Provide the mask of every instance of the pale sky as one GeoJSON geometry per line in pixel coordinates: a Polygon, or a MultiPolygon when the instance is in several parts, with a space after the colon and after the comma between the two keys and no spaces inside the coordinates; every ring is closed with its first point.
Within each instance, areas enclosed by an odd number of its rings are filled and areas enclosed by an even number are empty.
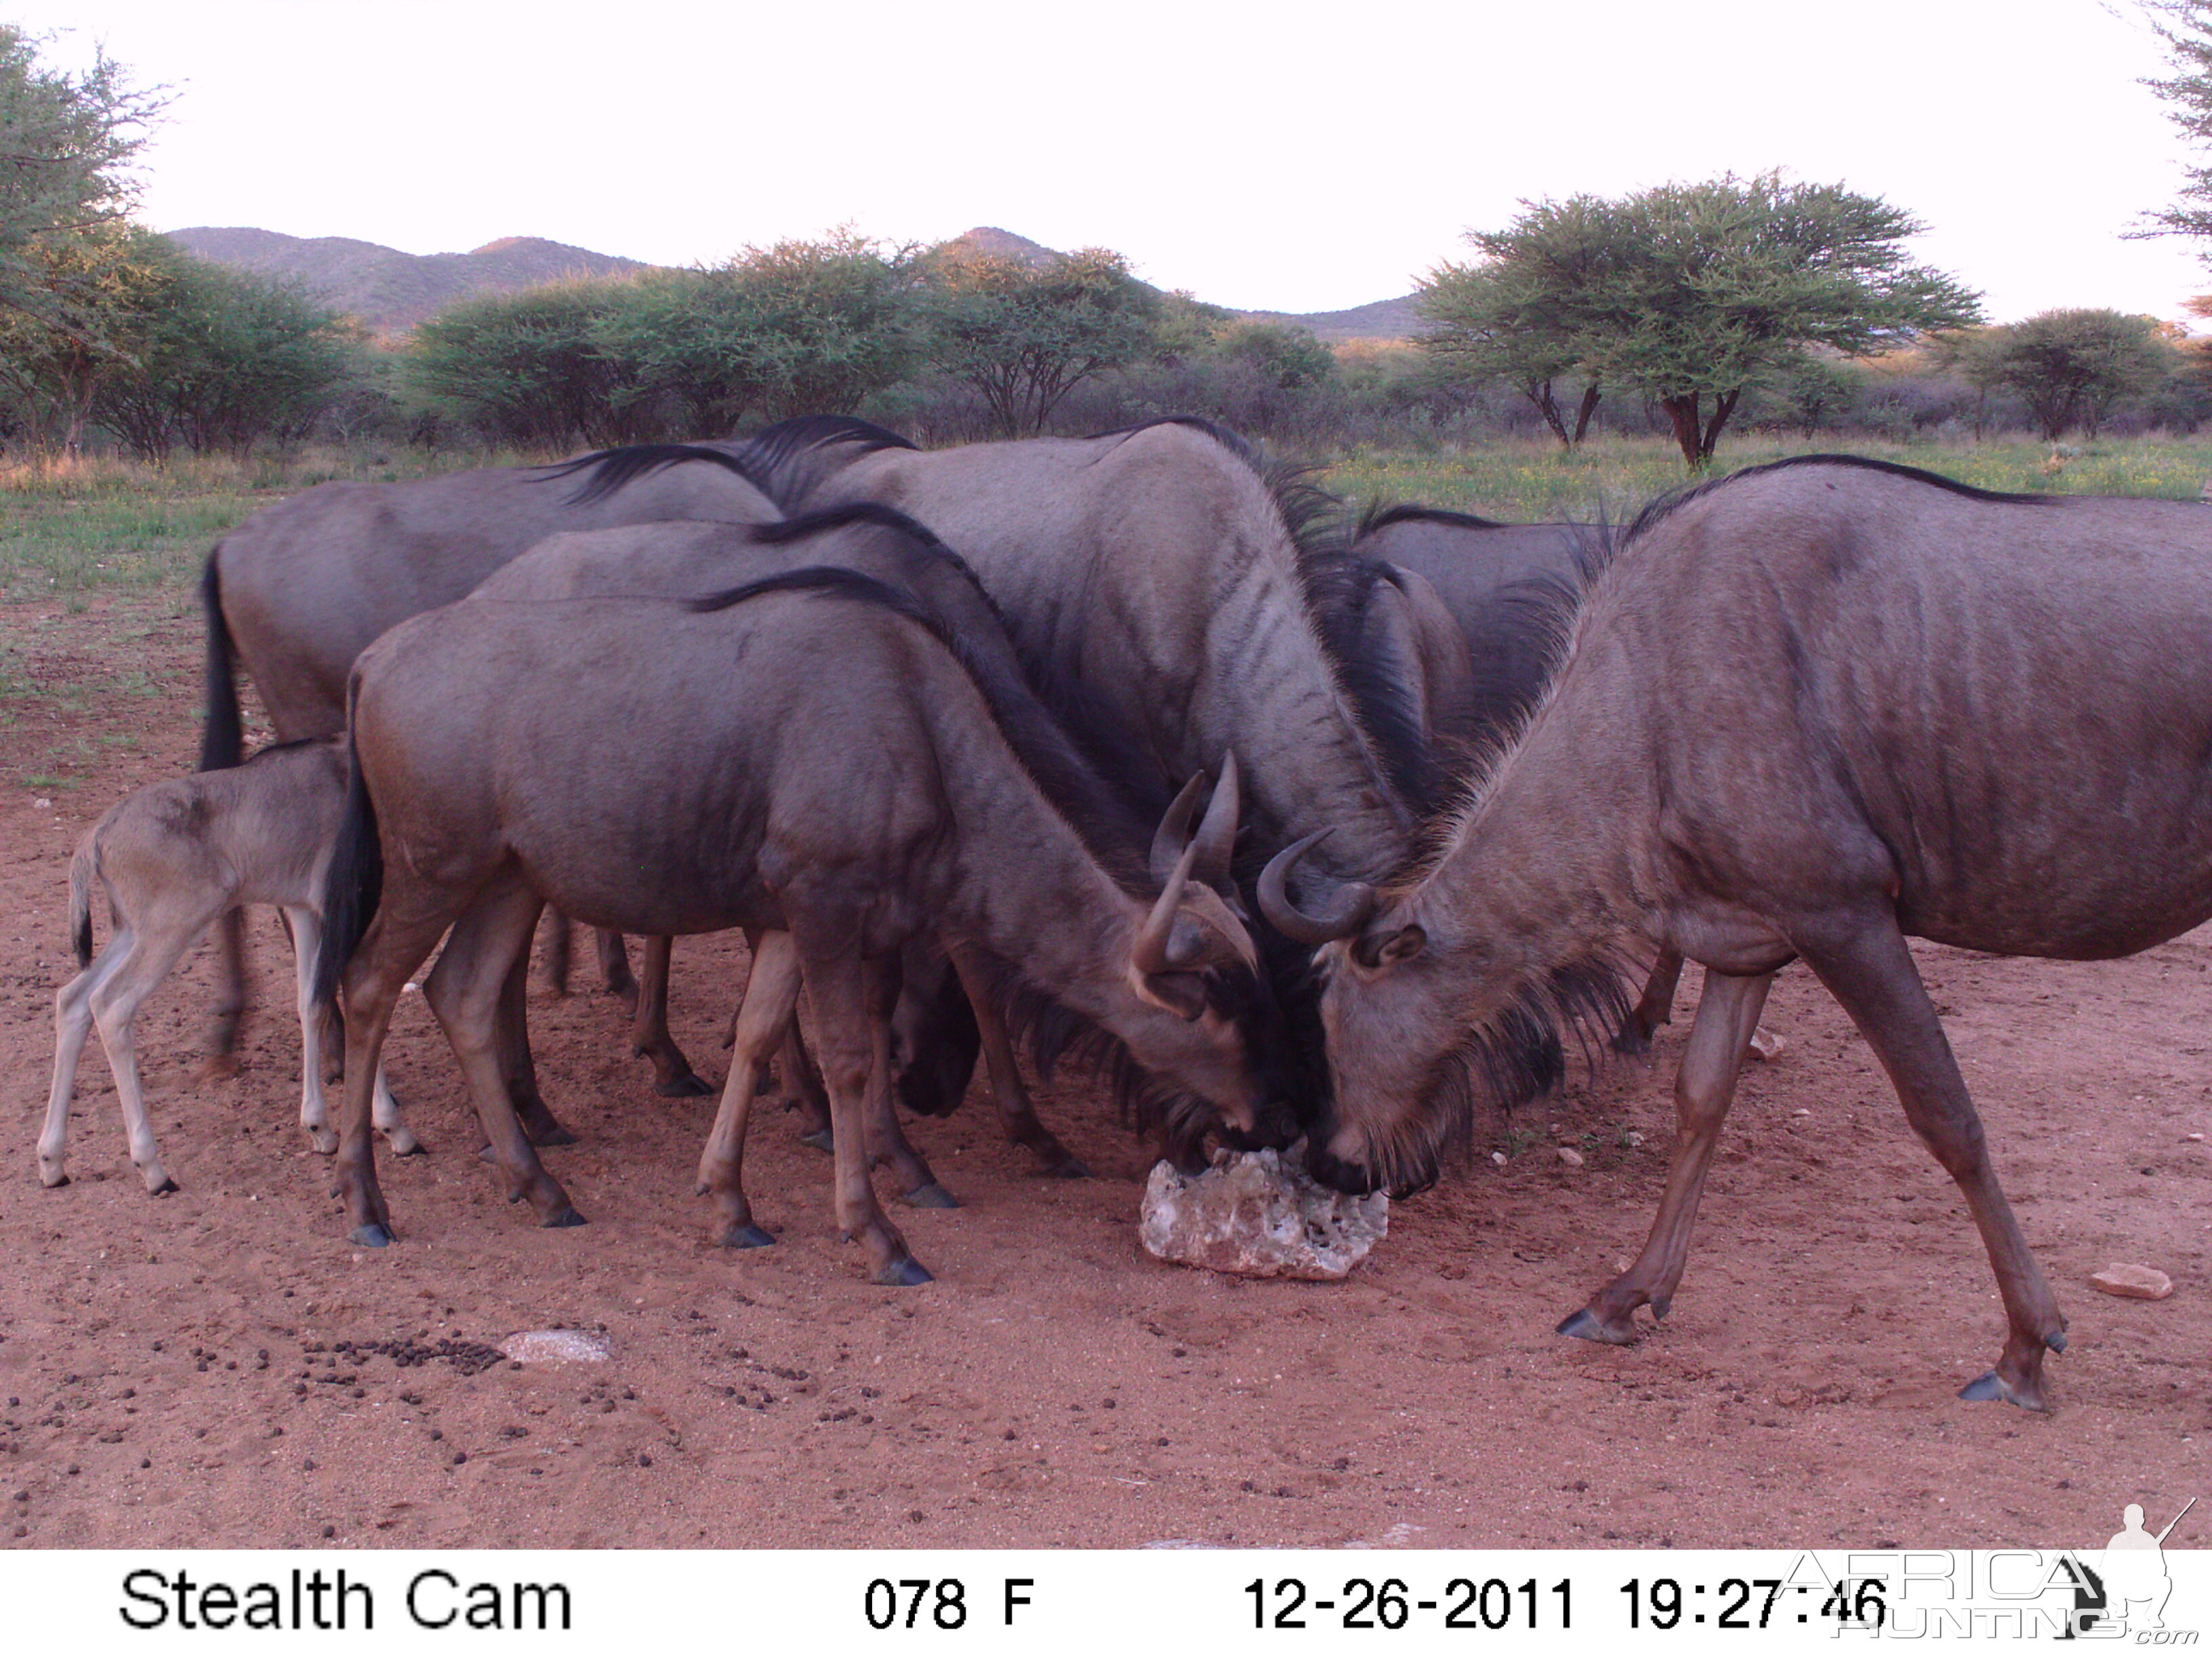
{"type": "Polygon", "coordinates": [[[1116,247],[1148,281],[1234,306],[1306,313],[1399,295],[1439,259],[1461,256],[1464,229],[1508,223],[1518,199],[1636,188],[1771,167],[1886,197],[1929,226],[1915,252],[1982,291],[1996,321],[2063,306],[2106,306],[2172,318],[2212,276],[2185,242],[2123,240],[2140,216],[2172,200],[2187,150],[2141,78],[2165,64],[2132,0],[1863,0],[1850,8],[1769,0],[1576,0],[1576,3],[1213,3],[1212,0],[1116,0],[1082,7],[975,0],[698,5],[394,0],[0,0],[0,18],[58,34],[50,55],[70,62],[99,40],[143,83],[167,82],[176,97],[145,158],[142,217],[153,227],[254,226],[300,236],[346,235],[423,254],[526,234],[665,264],[719,261],[745,246],[851,223],[870,235],[927,242],[992,223],[1056,247],[1116,247]]]}

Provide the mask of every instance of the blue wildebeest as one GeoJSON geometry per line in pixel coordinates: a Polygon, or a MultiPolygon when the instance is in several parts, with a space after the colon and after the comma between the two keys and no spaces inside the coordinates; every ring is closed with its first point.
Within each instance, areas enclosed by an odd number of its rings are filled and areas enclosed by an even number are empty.
{"type": "MultiPolygon", "coordinates": [[[[2044,1352],[2063,1348],[2066,1324],[2001,1190],[1972,1103],[1905,944],[1908,935],[1990,952],[2087,960],[2136,952],[2212,917],[2212,817],[2204,805],[2212,714],[2212,515],[2193,503],[1995,495],[1910,469],[1853,457],[1809,457],[1748,470],[1646,508],[1573,611],[1551,686],[1425,867],[1379,890],[1346,886],[1304,902],[1340,936],[1321,953],[1335,1117],[1312,1146],[1316,1171],[1348,1190],[1423,1182],[1469,1122],[1508,1012],[1550,1024],[1620,1005],[1613,954],[1625,940],[1662,941],[1709,970],[1675,1091],[1680,1121],[1658,1218],[1638,1259],[1560,1327],[1566,1334],[1627,1343],[1639,1305],[1663,1315],[1681,1279],[1697,1200],[1772,974],[1801,957],[1850,1015],[1890,1076],[1913,1127],[1962,1190],[1993,1265],[2008,1327],[2001,1358],[1965,1397],[2045,1404],[2044,1352]]],[[[1286,909],[1295,848],[1270,867],[1266,902],[1286,909]]]]}
{"type": "MultiPolygon", "coordinates": [[[[365,1087],[400,986],[449,926],[453,932],[424,991],[456,1052],[509,1188],[551,1226],[580,1219],[516,1125],[495,1054],[499,991],[546,902],[593,924],[657,936],[748,927],[788,938],[761,957],[745,1006],[780,1025],[803,978],[833,1108],[838,1222],[866,1243],[878,1281],[909,1285],[927,1277],[873,1200],[861,1124],[888,1113],[890,1015],[900,949],[919,935],[987,954],[1013,976],[1109,1031],[1158,1079],[1141,1099],[1255,1130],[1276,1091],[1265,1046],[1249,1041],[1246,1018],[1260,994],[1250,938],[1219,896],[1192,876],[1209,842],[1233,836],[1237,805],[1227,782],[1157,895],[1139,898],[1115,878],[1038,779],[1079,763],[1048,723],[1006,714],[1034,704],[913,595],[848,569],[787,571],[689,605],[617,598],[510,602],[478,595],[402,624],[362,656],[354,678],[351,814],[331,869],[331,923],[318,981],[327,988],[346,962],[348,1078],[336,1177],[356,1243],[387,1243],[390,1220],[374,1177],[365,1087]]],[[[739,1178],[757,1023],[748,1018],[700,1175],[720,1243],[763,1244],[739,1178]]]]}
{"type": "MultiPolygon", "coordinates": [[[[690,468],[665,473],[614,499],[572,503],[563,467],[516,467],[475,471],[395,483],[330,481],[264,509],[223,536],[208,558],[200,590],[208,627],[206,726],[201,769],[236,766],[244,753],[235,669],[241,663],[255,685],[280,741],[335,733],[343,727],[347,674],[358,653],[399,620],[459,599],[524,550],[554,532],[675,519],[765,523],[781,515],[739,470],[690,468]]],[[[665,1030],[665,967],[640,1002],[636,1047],[652,1059],[663,1093],[706,1093],[665,1030]]],[[[227,1063],[246,991],[236,911],[221,922],[221,990],[212,1047],[217,1066],[227,1063]]],[[[613,988],[628,987],[629,971],[617,940],[602,939],[613,988]]],[[[558,1136],[558,1127],[544,1119],[543,1132],[558,1136]]]]}

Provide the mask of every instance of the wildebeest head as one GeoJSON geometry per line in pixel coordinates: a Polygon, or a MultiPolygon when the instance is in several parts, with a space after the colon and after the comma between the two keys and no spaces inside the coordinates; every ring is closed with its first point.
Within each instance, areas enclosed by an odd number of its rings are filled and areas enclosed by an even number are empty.
{"type": "Polygon", "coordinates": [[[1314,836],[1290,846],[1268,865],[1259,888],[1263,911],[1275,927],[1318,951],[1322,1017],[1333,1087],[1320,1121],[1310,1127],[1307,1162],[1316,1177],[1344,1192],[1412,1192],[1434,1182],[1446,1152],[1478,1127],[1480,1107],[1509,1108],[1553,1085],[1559,1032],[1616,1022],[1626,1007],[1615,965],[1599,954],[1558,965],[1525,950],[1511,927],[1457,902],[1447,903],[1425,881],[1384,890],[1351,882],[1304,908],[1289,896],[1288,880],[1314,836]]]}

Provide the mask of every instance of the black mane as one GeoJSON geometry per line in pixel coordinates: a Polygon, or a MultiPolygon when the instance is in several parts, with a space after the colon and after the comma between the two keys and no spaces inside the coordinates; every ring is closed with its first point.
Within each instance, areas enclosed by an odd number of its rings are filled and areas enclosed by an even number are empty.
{"type": "Polygon", "coordinates": [[[1494,529],[1515,527],[1505,522],[1443,508],[1403,502],[1385,507],[1379,498],[1371,500],[1361,514],[1353,533],[1356,541],[1395,524],[1413,521],[1436,523],[1467,529],[1494,529]]]}
{"type": "Polygon", "coordinates": [[[848,416],[817,415],[792,418],[763,429],[742,447],[750,478],[781,509],[787,512],[800,503],[819,481],[818,474],[800,465],[825,448],[845,446],[852,450],[848,461],[885,449],[917,449],[912,441],[875,423],[848,416]]]}
{"type": "Polygon", "coordinates": [[[2063,497],[2041,494],[1994,491],[1971,485],[1923,469],[1876,458],[1839,453],[1819,453],[1789,457],[1746,468],[1723,477],[1681,487],[1651,501],[1631,521],[1621,538],[1624,542],[1636,540],[1682,506],[1750,477],[1802,466],[1835,465],[1886,474],[1941,489],[1964,498],[1994,503],[2050,507],[2063,501],[2063,497]]]}
{"type": "Polygon", "coordinates": [[[532,482],[550,483],[581,473],[590,474],[566,499],[566,506],[589,506],[605,499],[639,479],[681,464],[702,461],[732,471],[765,495],[769,494],[766,483],[744,456],[704,444],[659,443],[623,447],[596,452],[562,464],[535,469],[541,476],[532,482]]]}

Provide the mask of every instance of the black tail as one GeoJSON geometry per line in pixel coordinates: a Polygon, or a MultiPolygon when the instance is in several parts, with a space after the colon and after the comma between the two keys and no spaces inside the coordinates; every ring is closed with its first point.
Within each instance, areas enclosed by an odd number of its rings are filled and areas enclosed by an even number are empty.
{"type": "Polygon", "coordinates": [[[315,969],[314,996],[326,1003],[333,999],[344,970],[375,914],[380,898],[383,864],[374,810],[360,766],[357,751],[349,735],[348,789],[344,812],[325,873],[321,903],[324,933],[315,969]]]}
{"type": "Polygon", "coordinates": [[[240,764],[244,751],[240,703],[234,666],[234,647],[222,609],[218,548],[207,558],[199,592],[207,626],[204,726],[198,770],[224,769],[240,764]]]}

